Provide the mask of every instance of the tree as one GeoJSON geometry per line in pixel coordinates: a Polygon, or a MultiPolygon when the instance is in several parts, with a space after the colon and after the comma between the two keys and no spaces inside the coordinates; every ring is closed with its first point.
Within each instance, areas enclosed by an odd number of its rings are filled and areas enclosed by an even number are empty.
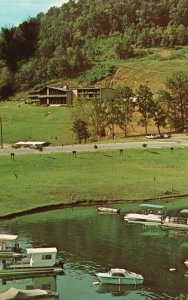
{"type": "Polygon", "coordinates": [[[6,62],[7,66],[11,72],[13,71],[14,73],[17,69],[17,63],[20,58],[19,47],[19,43],[17,31],[16,27],[11,27],[13,28],[2,28],[1,32],[0,51],[0,58],[4,60],[6,62]]]}
{"type": "Polygon", "coordinates": [[[72,129],[73,131],[76,135],[78,139],[79,143],[81,143],[83,139],[84,140],[86,144],[87,139],[90,137],[90,134],[88,130],[88,123],[81,119],[77,119],[75,120],[74,120],[72,129]]]}
{"type": "Polygon", "coordinates": [[[136,101],[138,106],[138,110],[141,114],[141,117],[138,123],[139,124],[141,124],[145,129],[145,134],[147,134],[147,129],[149,121],[152,118],[153,114],[155,108],[153,98],[153,94],[147,84],[143,85],[140,85],[139,88],[136,93],[136,101]]]}
{"type": "Polygon", "coordinates": [[[135,105],[133,97],[133,92],[129,87],[125,87],[120,85],[116,87],[115,96],[118,101],[118,107],[117,111],[118,115],[118,124],[120,127],[120,128],[124,130],[124,134],[126,138],[127,137],[128,125],[132,120],[133,114],[135,107],[135,105]]]}
{"type": "Polygon", "coordinates": [[[7,67],[2,67],[4,68],[0,69],[0,100],[4,100],[11,96],[12,96],[13,92],[14,94],[15,89],[14,82],[14,78],[13,74],[9,71],[7,67]]]}
{"type": "Polygon", "coordinates": [[[81,143],[84,138],[85,143],[90,136],[90,132],[88,131],[89,121],[89,103],[86,99],[84,95],[79,96],[81,97],[77,97],[74,99],[72,115],[72,123],[73,125],[72,130],[76,135],[78,139],[79,143],[81,143]]]}
{"type": "Polygon", "coordinates": [[[153,105],[154,105],[153,110],[153,119],[156,126],[157,126],[158,132],[160,135],[160,127],[165,127],[166,125],[168,113],[166,103],[159,101],[159,98],[158,98],[154,100],[153,105]]]}
{"type": "Polygon", "coordinates": [[[118,123],[118,103],[117,99],[114,98],[107,101],[106,114],[106,126],[110,129],[112,138],[114,139],[115,137],[115,125],[119,124],[118,123]]]}
{"type": "Polygon", "coordinates": [[[188,115],[188,76],[182,72],[176,72],[170,77],[166,80],[166,85],[168,90],[168,94],[165,95],[169,98],[168,99],[169,107],[171,112],[174,116],[174,125],[176,129],[178,129],[183,130],[185,126],[187,121],[188,115]]]}
{"type": "Polygon", "coordinates": [[[126,58],[134,57],[134,50],[130,42],[128,41],[123,41],[119,43],[116,48],[117,57],[120,59],[128,59],[126,58]]]}
{"type": "Polygon", "coordinates": [[[35,52],[37,48],[39,33],[40,27],[40,23],[38,19],[31,18],[19,25],[18,29],[20,30],[20,41],[19,50],[22,58],[26,58],[26,59],[34,55],[35,52]]]}
{"type": "Polygon", "coordinates": [[[91,127],[93,131],[94,137],[97,141],[98,137],[101,138],[105,136],[106,134],[105,130],[107,118],[106,119],[107,100],[104,99],[100,97],[95,97],[97,98],[93,98],[90,102],[90,105],[89,110],[90,108],[90,113],[91,127]]]}

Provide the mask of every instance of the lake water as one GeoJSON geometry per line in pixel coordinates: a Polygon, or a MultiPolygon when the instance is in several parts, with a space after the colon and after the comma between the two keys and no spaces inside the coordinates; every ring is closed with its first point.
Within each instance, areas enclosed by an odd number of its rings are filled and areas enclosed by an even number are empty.
{"type": "Polygon", "coordinates": [[[135,206],[131,204],[127,205],[110,206],[121,208],[121,213],[112,215],[105,214],[99,215],[96,211],[96,207],[85,207],[51,211],[43,213],[21,217],[12,220],[1,222],[0,232],[5,233],[19,234],[19,246],[29,247],[32,246],[53,246],[57,247],[60,257],[65,261],[65,270],[64,275],[60,275],[53,277],[14,280],[11,282],[1,282],[1,284],[22,287],[34,284],[34,287],[49,287],[58,291],[60,300],[71,299],[69,300],[128,299],[138,300],[145,299],[182,299],[181,295],[188,296],[188,279],[185,275],[188,271],[183,263],[184,259],[188,257],[188,232],[183,232],[174,230],[166,231],[161,231],[159,226],[147,226],[143,224],[129,224],[125,222],[123,218],[124,214],[127,210],[134,210],[135,206]],[[97,280],[95,273],[101,271],[107,271],[112,267],[120,267],[143,275],[145,280],[143,285],[139,286],[117,286],[96,284],[97,280]],[[169,268],[176,268],[176,271],[170,273],[169,268]]]}

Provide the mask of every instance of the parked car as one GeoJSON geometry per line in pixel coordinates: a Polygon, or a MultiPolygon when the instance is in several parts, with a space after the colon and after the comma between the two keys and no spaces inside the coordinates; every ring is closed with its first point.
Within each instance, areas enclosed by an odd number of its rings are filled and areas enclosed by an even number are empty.
{"type": "Polygon", "coordinates": [[[171,136],[171,135],[164,133],[166,134],[159,134],[147,135],[146,138],[149,139],[157,139],[170,138],[171,136]]]}

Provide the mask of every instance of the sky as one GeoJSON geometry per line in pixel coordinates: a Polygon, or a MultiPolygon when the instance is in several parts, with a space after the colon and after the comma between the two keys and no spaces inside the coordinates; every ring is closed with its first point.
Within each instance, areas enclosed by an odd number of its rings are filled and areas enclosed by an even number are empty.
{"type": "Polygon", "coordinates": [[[30,17],[35,17],[38,13],[42,12],[45,13],[48,11],[50,7],[54,7],[54,6],[59,7],[64,3],[68,1],[64,0],[0,0],[0,28],[4,27],[8,27],[17,26],[21,23],[26,20],[30,17]]]}

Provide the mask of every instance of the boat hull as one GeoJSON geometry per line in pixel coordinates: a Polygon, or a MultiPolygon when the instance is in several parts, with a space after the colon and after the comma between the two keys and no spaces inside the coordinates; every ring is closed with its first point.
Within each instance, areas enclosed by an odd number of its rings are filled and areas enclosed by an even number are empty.
{"type": "Polygon", "coordinates": [[[166,222],[165,224],[165,222],[161,224],[161,229],[167,229],[165,230],[172,229],[187,230],[188,230],[188,224],[171,223],[166,222]]]}
{"type": "Polygon", "coordinates": [[[143,214],[129,213],[124,216],[124,220],[130,222],[136,221],[139,222],[152,222],[161,223],[161,215],[149,214],[143,214]]]}
{"type": "Polygon", "coordinates": [[[98,207],[97,209],[98,213],[106,213],[113,214],[120,213],[120,209],[110,208],[102,207],[98,207]]]}
{"type": "Polygon", "coordinates": [[[0,278],[6,278],[19,276],[32,275],[39,275],[50,274],[54,274],[54,275],[63,273],[63,269],[61,268],[48,267],[42,268],[37,267],[35,268],[31,267],[33,268],[20,268],[16,269],[16,268],[0,270],[0,278]]]}
{"type": "Polygon", "coordinates": [[[139,284],[143,284],[143,278],[129,278],[113,277],[106,277],[98,275],[97,276],[97,277],[101,283],[105,284],[122,285],[130,285],[134,284],[135,285],[139,284]]]}

